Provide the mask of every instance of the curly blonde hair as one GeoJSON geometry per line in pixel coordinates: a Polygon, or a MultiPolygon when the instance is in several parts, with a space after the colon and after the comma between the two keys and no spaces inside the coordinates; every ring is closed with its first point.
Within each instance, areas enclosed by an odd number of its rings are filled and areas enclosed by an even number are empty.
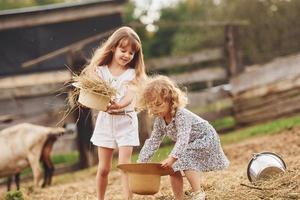
{"type": "Polygon", "coordinates": [[[179,89],[179,87],[169,78],[165,76],[159,75],[155,75],[157,76],[149,77],[144,85],[141,90],[138,101],[138,107],[140,110],[144,110],[148,108],[150,107],[148,106],[157,106],[162,104],[163,103],[168,103],[171,109],[171,115],[174,116],[176,112],[179,107],[185,107],[187,103],[187,98],[186,93],[179,89]]]}

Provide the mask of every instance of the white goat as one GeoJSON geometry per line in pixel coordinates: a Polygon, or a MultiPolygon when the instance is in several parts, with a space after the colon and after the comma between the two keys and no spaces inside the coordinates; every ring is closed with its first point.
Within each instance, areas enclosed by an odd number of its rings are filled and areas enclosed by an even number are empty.
{"type": "MultiPolygon", "coordinates": [[[[40,183],[42,171],[39,160],[42,159],[45,169],[50,169],[50,180],[44,180],[43,186],[51,183],[51,179],[54,169],[53,165],[50,159],[50,154],[52,146],[58,135],[59,135],[65,132],[65,129],[60,127],[46,127],[27,123],[23,123],[4,129],[0,131],[0,177],[5,177],[14,175],[19,173],[25,168],[30,165],[32,169],[33,173],[34,183],[35,186],[42,186],[40,183]],[[50,181],[50,183],[46,183],[46,181],[50,181]]],[[[45,171],[45,178],[47,178],[47,171],[45,171]]]]}

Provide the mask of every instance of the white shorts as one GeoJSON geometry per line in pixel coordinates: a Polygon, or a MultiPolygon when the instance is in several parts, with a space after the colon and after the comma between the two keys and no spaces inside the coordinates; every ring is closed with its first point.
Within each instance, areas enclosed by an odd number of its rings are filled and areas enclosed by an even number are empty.
{"type": "Polygon", "coordinates": [[[101,147],[111,148],[115,148],[123,146],[140,146],[139,140],[138,129],[138,121],[136,112],[127,113],[126,115],[112,115],[105,112],[99,112],[96,122],[95,127],[93,134],[91,138],[91,142],[95,145],[101,147]]]}

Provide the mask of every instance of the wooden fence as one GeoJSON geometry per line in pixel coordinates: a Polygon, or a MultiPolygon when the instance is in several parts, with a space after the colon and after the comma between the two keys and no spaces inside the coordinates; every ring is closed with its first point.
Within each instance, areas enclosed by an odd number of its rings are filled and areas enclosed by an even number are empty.
{"type": "Polygon", "coordinates": [[[219,127],[219,131],[227,131],[237,126],[241,126],[259,123],[300,112],[300,107],[299,103],[300,97],[300,54],[297,54],[275,59],[265,64],[254,66],[247,66],[236,68],[236,64],[241,61],[233,61],[229,50],[225,42],[225,52],[220,48],[203,50],[189,55],[177,57],[168,57],[148,61],[147,65],[151,73],[162,73],[167,75],[180,85],[185,86],[204,85],[204,87],[197,88],[188,92],[189,103],[188,108],[195,113],[204,118],[212,122],[223,120],[221,119],[231,118],[232,122],[230,126],[219,127]],[[205,67],[194,67],[204,62],[206,63],[205,67]]]}
{"type": "MultiPolygon", "coordinates": [[[[222,126],[217,129],[221,132],[227,131],[237,127],[269,121],[280,117],[292,115],[300,112],[300,54],[296,54],[280,58],[276,58],[268,63],[255,66],[246,66],[246,71],[231,77],[224,73],[226,67],[205,67],[205,69],[189,70],[179,74],[165,73],[169,76],[177,83],[186,86],[196,83],[206,82],[207,88],[188,92],[189,103],[188,108],[195,113],[213,123],[223,119],[230,118],[234,122],[229,126],[222,126]],[[212,82],[219,80],[230,81],[227,83],[211,87],[212,82]],[[217,69],[223,73],[215,73],[217,69]]],[[[170,57],[150,61],[148,67],[151,66],[154,72],[164,69],[174,69],[174,71],[182,66],[179,63],[187,65],[186,58],[170,57]],[[163,65],[159,67],[160,60],[163,65]],[[169,66],[167,60],[171,60],[169,66]]],[[[219,54],[219,56],[207,56],[205,61],[214,61],[222,58],[225,55],[219,54]]],[[[190,65],[194,65],[197,61],[201,62],[201,59],[190,59],[190,65]]],[[[187,57],[193,58],[193,55],[202,55],[200,51],[192,55],[188,55],[187,57]]],[[[206,50],[203,52],[216,52],[216,50],[206,50]]]]}
{"type": "Polygon", "coordinates": [[[300,54],[296,54],[280,58],[278,58],[266,64],[254,67],[252,67],[253,70],[243,73],[231,79],[231,84],[232,88],[231,90],[234,108],[234,116],[237,124],[242,125],[247,125],[266,121],[300,112],[300,54]]]}
{"type": "MultiPolygon", "coordinates": [[[[10,123],[0,123],[0,130],[9,126],[23,122],[29,122],[47,126],[55,126],[62,117],[63,112],[65,105],[66,94],[57,95],[62,92],[63,82],[71,78],[71,74],[66,71],[57,71],[53,72],[47,72],[7,77],[0,79],[0,88],[1,92],[0,101],[0,107],[2,119],[0,122],[11,121],[10,123]]],[[[74,119],[68,120],[73,121],[74,119]]]]}
{"type": "Polygon", "coordinates": [[[183,56],[166,57],[157,59],[148,60],[146,63],[147,68],[150,74],[164,74],[168,76],[178,84],[182,89],[187,88],[188,92],[187,91],[189,102],[187,107],[193,112],[210,121],[214,121],[228,116],[232,116],[232,106],[230,94],[229,78],[228,69],[226,68],[225,59],[224,48],[220,47],[221,48],[207,49],[187,55],[183,56]]]}

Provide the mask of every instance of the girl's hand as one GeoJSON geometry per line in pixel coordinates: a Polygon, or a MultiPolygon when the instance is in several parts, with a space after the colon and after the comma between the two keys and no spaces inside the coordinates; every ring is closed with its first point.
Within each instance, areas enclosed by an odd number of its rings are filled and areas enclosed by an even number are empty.
{"type": "Polygon", "coordinates": [[[164,168],[171,168],[174,163],[175,163],[177,159],[173,157],[169,156],[171,157],[169,157],[161,162],[161,166],[164,168]]]}
{"type": "Polygon", "coordinates": [[[118,103],[113,101],[111,101],[108,105],[106,112],[110,113],[111,112],[114,110],[117,110],[123,107],[118,103]]]}

